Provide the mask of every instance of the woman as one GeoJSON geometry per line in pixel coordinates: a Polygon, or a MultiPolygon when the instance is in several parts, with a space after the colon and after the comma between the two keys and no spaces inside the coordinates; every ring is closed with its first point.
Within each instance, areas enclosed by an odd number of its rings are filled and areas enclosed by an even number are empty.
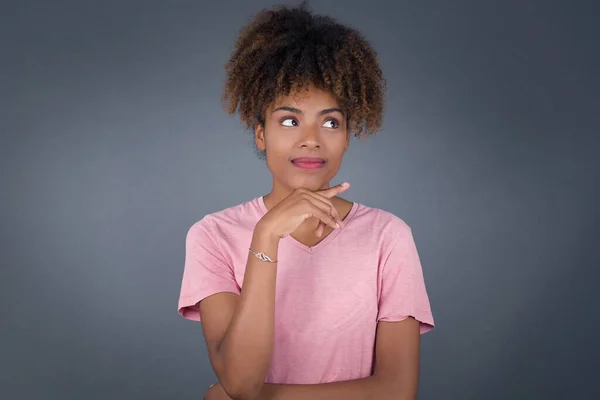
{"type": "Polygon", "coordinates": [[[393,214],[340,198],[350,184],[331,185],[349,145],[350,137],[373,134],[380,128],[386,87],[375,53],[360,33],[327,17],[313,15],[304,4],[295,8],[278,7],[260,12],[242,32],[226,68],[228,75],[224,99],[231,114],[239,111],[242,121],[254,132],[256,148],[265,158],[273,177],[272,190],[266,195],[208,215],[190,227],[186,240],[186,255],[178,312],[187,319],[201,321],[211,362],[219,382],[208,390],[206,399],[405,399],[417,397],[420,334],[432,329],[434,324],[418,255],[409,226],[393,214]]]}

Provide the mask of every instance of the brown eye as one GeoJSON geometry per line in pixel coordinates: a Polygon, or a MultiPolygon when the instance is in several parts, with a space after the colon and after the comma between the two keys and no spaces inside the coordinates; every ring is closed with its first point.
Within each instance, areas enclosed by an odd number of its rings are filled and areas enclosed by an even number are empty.
{"type": "Polygon", "coordinates": [[[329,127],[334,129],[339,127],[339,125],[338,121],[334,119],[329,119],[331,120],[326,121],[326,123],[332,122],[334,125],[335,126],[331,126],[329,127]]]}
{"type": "Polygon", "coordinates": [[[288,127],[295,126],[297,125],[297,121],[293,118],[285,118],[279,122],[283,125],[288,127]],[[291,125],[285,124],[285,121],[292,121],[293,125],[292,123],[291,125]]]}

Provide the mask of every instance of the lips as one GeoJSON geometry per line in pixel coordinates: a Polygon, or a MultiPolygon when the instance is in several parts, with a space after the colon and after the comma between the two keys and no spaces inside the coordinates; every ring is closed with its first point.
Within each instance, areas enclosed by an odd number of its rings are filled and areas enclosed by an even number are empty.
{"type": "Polygon", "coordinates": [[[300,158],[296,158],[292,159],[292,163],[321,163],[321,164],[325,162],[325,160],[321,158],[307,157],[298,157],[300,158]]]}
{"type": "Polygon", "coordinates": [[[291,160],[291,161],[295,166],[303,169],[307,169],[312,170],[321,168],[325,164],[325,160],[323,158],[309,157],[299,157],[291,160]]]}

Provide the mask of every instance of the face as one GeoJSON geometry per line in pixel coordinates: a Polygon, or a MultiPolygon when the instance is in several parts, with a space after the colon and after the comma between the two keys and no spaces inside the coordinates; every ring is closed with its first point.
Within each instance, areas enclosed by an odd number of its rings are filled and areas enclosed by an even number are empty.
{"type": "Polygon", "coordinates": [[[337,173],[349,144],[345,114],[336,98],[329,92],[310,86],[307,90],[278,98],[265,112],[265,126],[257,125],[255,132],[256,143],[259,150],[266,151],[266,160],[274,180],[274,191],[289,192],[301,187],[314,191],[328,187],[330,182],[337,173]]]}

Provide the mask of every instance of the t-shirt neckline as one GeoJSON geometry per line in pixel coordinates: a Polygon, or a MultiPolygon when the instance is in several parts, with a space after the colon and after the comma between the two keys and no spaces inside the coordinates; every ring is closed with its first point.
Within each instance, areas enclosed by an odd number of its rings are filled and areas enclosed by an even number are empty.
{"type": "MultiPolygon", "coordinates": [[[[352,202],[352,208],[343,220],[344,224],[342,228],[336,229],[332,231],[322,240],[313,246],[308,246],[298,241],[290,235],[286,236],[282,240],[286,241],[299,248],[311,254],[315,253],[326,246],[338,235],[345,229],[358,210],[359,203],[355,202],[352,202]]],[[[262,215],[266,214],[268,210],[264,202],[264,196],[258,196],[255,200],[259,208],[262,212],[262,215]]]]}

